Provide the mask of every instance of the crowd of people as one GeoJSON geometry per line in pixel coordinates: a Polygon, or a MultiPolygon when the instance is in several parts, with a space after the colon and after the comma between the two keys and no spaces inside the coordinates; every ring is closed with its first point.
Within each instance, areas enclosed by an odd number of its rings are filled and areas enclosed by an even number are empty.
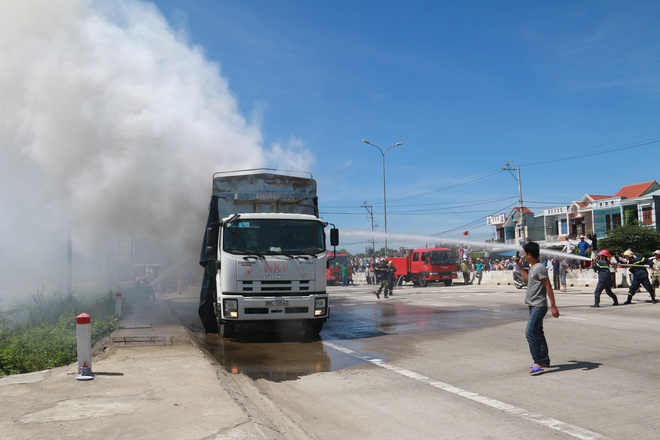
{"type": "MultiPolygon", "coordinates": [[[[558,256],[547,258],[539,258],[539,263],[545,266],[555,291],[567,292],[567,275],[574,270],[594,270],[598,275],[598,281],[593,308],[600,306],[600,292],[605,291],[610,298],[615,298],[612,289],[628,285],[630,289],[625,304],[629,304],[635,294],[643,287],[651,296],[651,301],[655,302],[655,288],[660,287],[660,250],[656,251],[652,257],[636,257],[630,248],[621,254],[612,254],[606,250],[594,252],[592,245],[581,236],[575,252],[584,258],[578,261],[558,256]],[[617,286],[616,280],[617,268],[628,268],[628,280],[617,286]]],[[[481,284],[484,273],[490,271],[519,271],[515,257],[496,259],[469,256],[469,247],[458,247],[459,272],[461,272],[464,284],[481,284]]],[[[387,258],[378,256],[366,258],[353,258],[353,273],[363,273],[368,285],[382,285],[386,280],[389,288],[380,288],[377,297],[384,291],[385,298],[392,294],[393,286],[396,281],[396,269],[387,258]]],[[[612,301],[618,306],[618,301],[612,301]]]]}

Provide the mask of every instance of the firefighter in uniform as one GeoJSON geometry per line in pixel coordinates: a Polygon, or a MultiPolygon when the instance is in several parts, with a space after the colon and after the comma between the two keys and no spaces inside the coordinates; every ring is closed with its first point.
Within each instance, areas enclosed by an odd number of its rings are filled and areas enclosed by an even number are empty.
{"type": "Polygon", "coordinates": [[[384,297],[387,298],[389,297],[389,293],[388,276],[389,275],[388,268],[387,259],[383,258],[375,269],[377,282],[381,284],[378,289],[375,293],[380,300],[380,294],[384,289],[384,297]]]}
{"type": "Polygon", "coordinates": [[[594,303],[591,307],[600,307],[600,296],[603,290],[605,290],[607,294],[613,301],[614,307],[619,305],[617,297],[611,290],[610,262],[611,254],[607,249],[598,252],[598,257],[593,266],[594,271],[598,274],[598,280],[594,295],[594,303]]]}
{"type": "Polygon", "coordinates": [[[625,265],[629,267],[632,274],[632,281],[628,292],[628,296],[626,300],[623,304],[627,305],[632,303],[632,299],[637,290],[639,289],[640,285],[644,287],[651,296],[652,303],[657,303],[655,295],[655,290],[649,280],[647,268],[652,264],[649,259],[642,257],[636,257],[631,250],[626,250],[623,255],[628,258],[630,264],[625,265]]]}

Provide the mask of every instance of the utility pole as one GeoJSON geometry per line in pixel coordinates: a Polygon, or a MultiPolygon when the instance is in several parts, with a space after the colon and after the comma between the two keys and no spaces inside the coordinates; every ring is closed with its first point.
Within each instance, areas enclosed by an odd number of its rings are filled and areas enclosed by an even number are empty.
{"type": "Polygon", "coordinates": [[[373,206],[371,205],[367,205],[367,201],[364,201],[362,207],[364,207],[367,211],[369,215],[368,218],[370,219],[371,225],[372,237],[371,241],[372,247],[372,254],[376,253],[375,252],[375,240],[373,236],[374,228],[375,227],[374,223],[373,206]]]}
{"type": "Polygon", "coordinates": [[[519,202],[519,213],[520,215],[518,225],[519,231],[519,235],[523,242],[527,241],[523,216],[523,207],[522,186],[521,179],[520,166],[511,167],[509,161],[507,161],[504,166],[501,167],[502,170],[509,171],[512,176],[516,179],[518,184],[519,202]],[[512,172],[513,170],[517,171],[517,178],[512,172]]]}

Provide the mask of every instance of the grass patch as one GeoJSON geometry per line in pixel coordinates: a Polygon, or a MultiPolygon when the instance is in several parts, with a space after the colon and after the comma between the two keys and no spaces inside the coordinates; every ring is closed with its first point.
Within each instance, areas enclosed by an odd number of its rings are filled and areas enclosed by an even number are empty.
{"type": "Polygon", "coordinates": [[[68,365],[77,361],[76,317],[81,313],[88,313],[92,318],[91,331],[92,345],[107,336],[119,327],[119,320],[114,314],[114,292],[96,295],[94,299],[83,300],[77,299],[72,295],[64,295],[60,294],[44,295],[43,290],[38,294],[33,296],[0,315],[0,375],[20,374],[68,365]]]}

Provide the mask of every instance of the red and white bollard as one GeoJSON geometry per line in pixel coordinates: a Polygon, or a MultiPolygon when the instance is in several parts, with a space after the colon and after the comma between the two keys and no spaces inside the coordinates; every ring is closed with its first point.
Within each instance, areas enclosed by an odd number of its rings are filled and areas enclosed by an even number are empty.
{"type": "Polygon", "coordinates": [[[117,315],[120,319],[122,315],[122,293],[120,292],[116,292],[115,297],[115,315],[117,315]]]}
{"type": "Polygon", "coordinates": [[[85,313],[82,313],[76,317],[77,329],[77,355],[79,376],[76,377],[77,380],[86,380],[93,379],[92,373],[91,350],[91,316],[85,313]]]}

